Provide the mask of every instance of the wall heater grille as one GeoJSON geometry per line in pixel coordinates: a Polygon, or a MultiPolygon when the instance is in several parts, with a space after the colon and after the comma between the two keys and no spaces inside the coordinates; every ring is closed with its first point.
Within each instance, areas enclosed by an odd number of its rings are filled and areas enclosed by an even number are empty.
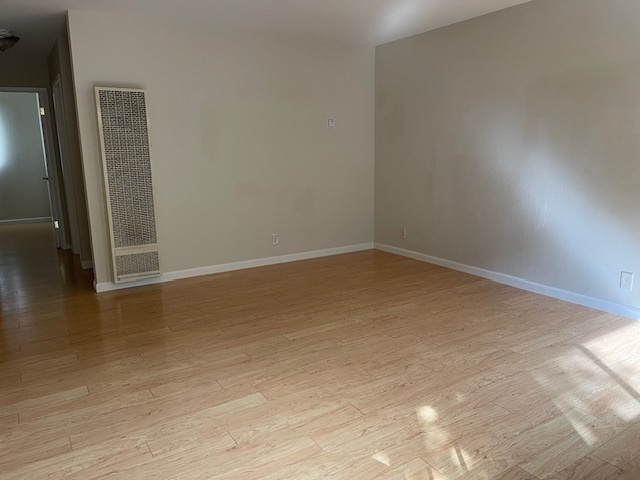
{"type": "Polygon", "coordinates": [[[96,98],[110,233],[114,279],[116,283],[140,279],[160,275],[160,266],[156,230],[151,169],[151,161],[145,91],[136,89],[128,89],[95,87],[96,98]]]}

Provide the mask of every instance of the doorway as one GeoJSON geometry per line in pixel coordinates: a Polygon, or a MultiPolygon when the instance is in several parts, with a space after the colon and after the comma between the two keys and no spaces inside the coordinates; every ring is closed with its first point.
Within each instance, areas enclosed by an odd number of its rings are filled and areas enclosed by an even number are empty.
{"type": "Polygon", "coordinates": [[[65,231],[64,213],[61,195],[61,184],[57,171],[55,157],[51,151],[51,138],[43,117],[48,109],[46,89],[1,89],[0,94],[0,226],[33,223],[47,223],[53,230],[53,238],[56,247],[66,249],[69,243],[65,231]]]}
{"type": "Polygon", "coordinates": [[[16,89],[0,88],[0,311],[1,315],[15,313],[48,295],[53,299],[70,292],[74,288],[85,290],[90,289],[93,278],[91,270],[83,270],[79,256],[71,254],[70,237],[65,227],[67,217],[63,194],[64,184],[61,167],[53,149],[54,142],[46,115],[50,113],[46,89],[16,89]]]}

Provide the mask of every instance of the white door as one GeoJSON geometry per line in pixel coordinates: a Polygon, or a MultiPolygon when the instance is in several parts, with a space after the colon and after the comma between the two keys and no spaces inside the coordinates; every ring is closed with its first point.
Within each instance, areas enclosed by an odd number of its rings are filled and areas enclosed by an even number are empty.
{"type": "Polygon", "coordinates": [[[41,143],[44,154],[46,174],[42,181],[46,181],[48,187],[52,218],[55,234],[56,248],[70,249],[70,242],[66,233],[64,213],[61,192],[63,188],[62,179],[59,174],[61,169],[56,165],[56,158],[52,147],[53,143],[46,119],[48,112],[48,104],[45,92],[39,91],[37,94],[38,98],[39,114],[41,119],[40,123],[41,143]]]}

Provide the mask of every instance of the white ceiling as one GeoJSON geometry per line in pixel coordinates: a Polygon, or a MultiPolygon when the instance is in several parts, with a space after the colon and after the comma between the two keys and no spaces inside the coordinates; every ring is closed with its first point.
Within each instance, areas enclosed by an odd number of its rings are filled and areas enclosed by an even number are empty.
{"type": "Polygon", "coordinates": [[[220,31],[230,30],[261,34],[265,33],[291,37],[352,42],[368,45],[378,45],[530,1],[526,0],[0,0],[0,27],[12,31],[22,39],[14,49],[31,54],[47,54],[64,25],[66,11],[72,9],[108,12],[159,19],[220,31]]]}

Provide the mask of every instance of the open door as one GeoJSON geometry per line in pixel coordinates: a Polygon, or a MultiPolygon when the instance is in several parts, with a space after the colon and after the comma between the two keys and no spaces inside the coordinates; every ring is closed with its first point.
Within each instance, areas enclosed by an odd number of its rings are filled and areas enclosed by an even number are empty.
{"type": "MultiPolygon", "coordinates": [[[[45,146],[43,141],[42,143],[45,161],[44,163],[45,173],[45,177],[42,178],[46,183],[49,194],[50,204],[54,233],[55,244],[57,248],[62,248],[62,242],[60,230],[59,211],[55,197],[55,184],[57,176],[53,173],[54,171],[49,164],[50,163],[48,157],[45,146]]],[[[41,127],[41,132],[42,138],[44,138],[42,129],[41,127]]],[[[41,109],[40,112],[45,111],[41,109]]]]}
{"type": "Polygon", "coordinates": [[[56,162],[56,158],[52,147],[53,143],[51,135],[45,118],[49,109],[46,93],[39,90],[37,94],[40,119],[40,125],[42,144],[45,160],[45,166],[46,174],[42,179],[47,183],[49,194],[56,246],[57,248],[68,249],[71,247],[66,231],[66,227],[61,193],[63,185],[56,162]]]}

